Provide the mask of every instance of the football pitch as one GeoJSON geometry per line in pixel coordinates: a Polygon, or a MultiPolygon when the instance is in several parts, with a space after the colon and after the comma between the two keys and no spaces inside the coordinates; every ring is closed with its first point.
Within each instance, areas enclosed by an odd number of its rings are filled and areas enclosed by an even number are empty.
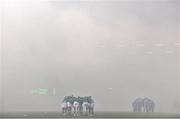
{"type": "Polygon", "coordinates": [[[32,118],[37,119],[44,118],[48,119],[55,118],[63,118],[61,119],[70,118],[83,118],[81,119],[90,118],[97,118],[101,119],[106,118],[110,119],[115,118],[127,119],[138,118],[145,118],[143,119],[150,118],[155,118],[153,119],[164,118],[169,119],[176,118],[180,118],[180,114],[174,113],[143,113],[124,112],[94,112],[96,113],[92,116],[90,116],[82,115],[77,117],[71,116],[65,116],[60,112],[5,112],[7,113],[2,113],[0,114],[0,118],[21,118],[28,119],[32,118]]]}

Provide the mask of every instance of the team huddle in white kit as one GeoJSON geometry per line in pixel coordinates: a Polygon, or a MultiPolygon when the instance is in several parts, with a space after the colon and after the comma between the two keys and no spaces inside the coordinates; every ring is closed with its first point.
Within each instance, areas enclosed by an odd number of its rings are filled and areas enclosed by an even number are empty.
{"type": "Polygon", "coordinates": [[[61,105],[63,115],[70,116],[78,116],[82,115],[93,116],[94,114],[94,108],[95,104],[94,106],[95,103],[91,96],[79,97],[81,96],[76,97],[72,95],[73,96],[65,96],[61,105]]]}

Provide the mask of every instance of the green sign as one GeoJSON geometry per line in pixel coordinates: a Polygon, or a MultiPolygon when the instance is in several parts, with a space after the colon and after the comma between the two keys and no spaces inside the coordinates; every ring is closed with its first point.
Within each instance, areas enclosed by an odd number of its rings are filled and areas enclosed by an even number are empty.
{"type": "Polygon", "coordinates": [[[33,94],[38,94],[43,95],[48,94],[49,90],[46,88],[40,88],[38,89],[34,89],[30,92],[33,94]]]}

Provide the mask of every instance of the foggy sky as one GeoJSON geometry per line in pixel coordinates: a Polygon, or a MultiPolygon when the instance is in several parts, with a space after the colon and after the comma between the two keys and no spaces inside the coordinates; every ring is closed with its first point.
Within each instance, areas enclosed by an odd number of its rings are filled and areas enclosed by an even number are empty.
{"type": "Polygon", "coordinates": [[[180,25],[180,2],[177,0],[118,0],[103,0],[97,1],[93,0],[81,1],[77,0],[73,1],[57,0],[1,0],[1,21],[0,27],[1,43],[1,77],[0,81],[1,85],[1,111],[56,111],[60,110],[60,103],[65,95],[85,96],[92,95],[96,103],[96,110],[104,111],[132,111],[131,104],[136,97],[148,97],[154,100],[156,104],[156,112],[180,112],[180,80],[179,73],[180,25]],[[48,88],[50,92],[46,95],[31,94],[31,90],[39,88],[48,88]],[[54,87],[56,90],[56,94],[51,93],[54,87]]]}

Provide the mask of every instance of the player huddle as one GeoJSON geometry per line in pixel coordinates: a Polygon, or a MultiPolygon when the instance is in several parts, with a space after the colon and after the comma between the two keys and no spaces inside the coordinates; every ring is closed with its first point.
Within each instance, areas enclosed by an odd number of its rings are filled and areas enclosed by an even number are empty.
{"type": "Polygon", "coordinates": [[[88,116],[94,115],[94,101],[91,96],[79,97],[81,96],[76,97],[72,95],[73,96],[65,96],[64,98],[61,106],[63,115],[67,115],[71,116],[71,115],[75,116],[86,115],[90,115],[88,116]]]}

